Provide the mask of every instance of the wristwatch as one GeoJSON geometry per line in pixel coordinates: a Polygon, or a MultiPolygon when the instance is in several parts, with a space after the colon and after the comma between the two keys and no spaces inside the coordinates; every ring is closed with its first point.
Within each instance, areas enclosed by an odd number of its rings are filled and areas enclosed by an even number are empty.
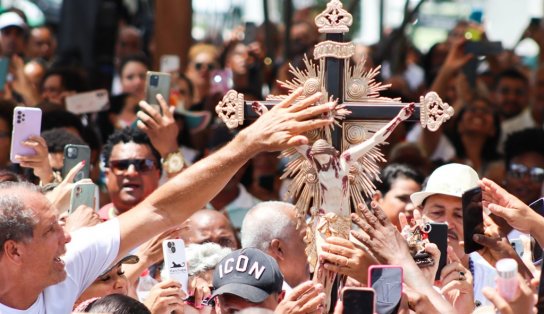
{"type": "Polygon", "coordinates": [[[180,172],[183,168],[185,164],[185,161],[182,153],[178,151],[177,152],[173,152],[168,154],[166,157],[161,159],[161,163],[163,168],[168,174],[172,174],[180,172]]]}

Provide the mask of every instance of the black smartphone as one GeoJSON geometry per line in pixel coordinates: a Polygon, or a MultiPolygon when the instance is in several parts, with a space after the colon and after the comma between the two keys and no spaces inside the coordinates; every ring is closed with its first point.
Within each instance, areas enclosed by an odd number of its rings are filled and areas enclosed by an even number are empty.
{"type": "Polygon", "coordinates": [[[74,182],[80,181],[80,180],[85,178],[89,178],[90,168],[90,159],[91,151],[88,145],[81,145],[67,144],[64,148],[64,159],[62,171],[63,179],[72,168],[82,161],[85,161],[85,164],[82,170],[79,171],[74,178],[74,182]]]}
{"type": "Polygon", "coordinates": [[[447,249],[448,225],[444,223],[436,223],[432,222],[434,223],[430,223],[431,229],[428,235],[429,242],[436,244],[441,253],[439,262],[438,263],[438,269],[434,280],[439,280],[442,268],[447,264],[447,249]]]}
{"type": "Polygon", "coordinates": [[[403,271],[402,267],[391,265],[375,265],[368,268],[368,281],[370,286],[375,292],[375,313],[382,314],[386,314],[397,313],[400,306],[400,302],[402,297],[403,271]]]}
{"type": "Polygon", "coordinates": [[[374,314],[375,294],[374,290],[371,288],[345,288],[342,293],[343,297],[343,314],[374,314]]]}
{"type": "Polygon", "coordinates": [[[464,250],[466,254],[468,254],[483,248],[483,246],[473,241],[473,234],[484,234],[483,223],[482,191],[480,187],[476,187],[468,190],[463,193],[462,198],[463,219],[464,241],[464,250]]]}
{"type": "MultiPolygon", "coordinates": [[[[540,198],[529,205],[529,207],[542,216],[544,216],[544,198],[540,198]]],[[[543,257],[543,251],[541,247],[538,243],[538,242],[534,241],[534,244],[532,248],[533,258],[533,262],[535,262],[539,260],[543,257]]]]}
{"type": "Polygon", "coordinates": [[[246,22],[245,25],[244,38],[243,42],[246,46],[256,41],[257,36],[257,32],[258,30],[256,24],[253,22],[246,22]]]}
{"type": "Polygon", "coordinates": [[[537,305],[536,304],[537,309],[537,313],[544,313],[544,263],[542,263],[541,268],[540,281],[538,290],[538,294],[537,305]]]}

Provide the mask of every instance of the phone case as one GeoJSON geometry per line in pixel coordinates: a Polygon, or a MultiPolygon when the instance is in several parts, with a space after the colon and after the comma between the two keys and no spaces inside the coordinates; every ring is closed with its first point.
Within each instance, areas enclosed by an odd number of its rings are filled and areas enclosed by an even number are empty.
{"type": "Polygon", "coordinates": [[[448,225],[444,223],[438,223],[430,222],[431,230],[428,235],[429,242],[436,244],[441,253],[439,263],[438,269],[434,280],[439,280],[441,271],[443,267],[447,264],[447,251],[448,229],[448,225]]]}
{"type": "Polygon", "coordinates": [[[103,89],[82,93],[77,94],[66,97],[65,101],[66,103],[66,110],[75,114],[79,114],[90,113],[98,112],[106,110],[109,104],[109,98],[107,90],[103,89]]]}
{"type": "Polygon", "coordinates": [[[482,193],[480,187],[475,187],[477,188],[470,189],[464,192],[462,196],[463,219],[464,241],[464,250],[467,255],[484,247],[473,240],[473,235],[476,233],[483,234],[483,218],[482,197],[482,193]]]}
{"type": "Polygon", "coordinates": [[[342,292],[343,314],[375,314],[376,294],[373,288],[353,288],[344,288],[342,292]]]}
{"type": "Polygon", "coordinates": [[[188,293],[187,289],[188,281],[188,270],[186,261],[186,257],[184,241],[181,239],[171,239],[163,241],[162,245],[164,260],[164,268],[168,277],[167,279],[173,279],[181,283],[182,289],[185,293],[188,293]]]}
{"type": "Polygon", "coordinates": [[[98,208],[99,199],[98,201],[98,187],[93,183],[84,183],[78,182],[74,184],[72,189],[70,203],[70,207],[68,213],[71,214],[81,205],[85,205],[92,208],[96,211],[98,208]]]}
{"type": "Polygon", "coordinates": [[[16,155],[27,156],[35,155],[35,150],[31,148],[22,145],[22,142],[26,140],[31,136],[39,136],[41,132],[42,111],[38,108],[24,107],[17,107],[14,109],[13,120],[13,126],[11,142],[10,160],[14,163],[19,163],[15,158],[16,155]]]}
{"type": "Polygon", "coordinates": [[[368,278],[369,286],[374,289],[375,293],[376,307],[375,312],[380,314],[383,313],[394,313],[400,304],[400,301],[402,296],[403,270],[401,266],[391,265],[375,265],[368,268],[368,278]]]}
{"type": "Polygon", "coordinates": [[[64,149],[64,160],[62,174],[64,178],[72,168],[85,159],[85,165],[76,175],[73,182],[77,182],[84,178],[89,178],[90,166],[90,149],[88,145],[83,145],[67,144],[64,149]]]}
{"type": "Polygon", "coordinates": [[[169,73],[148,71],[146,75],[146,102],[152,105],[158,106],[159,108],[158,110],[162,112],[156,98],[156,94],[161,94],[168,103],[170,92],[171,80],[171,76],[169,73]]]}

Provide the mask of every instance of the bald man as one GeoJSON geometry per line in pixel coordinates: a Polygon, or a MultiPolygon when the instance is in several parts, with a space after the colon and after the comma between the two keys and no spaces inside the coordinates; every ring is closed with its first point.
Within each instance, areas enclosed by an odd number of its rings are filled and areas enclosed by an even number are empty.
{"type": "Polygon", "coordinates": [[[202,209],[193,214],[186,223],[188,227],[183,233],[183,237],[187,243],[191,243],[200,244],[208,242],[216,243],[224,247],[228,247],[234,250],[239,249],[239,242],[236,237],[234,229],[228,218],[222,213],[212,209],[202,209]]]}
{"type": "Polygon", "coordinates": [[[277,262],[284,277],[285,282],[290,286],[283,289],[290,290],[289,287],[294,287],[305,281],[310,280],[310,273],[305,251],[306,243],[305,245],[304,238],[306,231],[304,227],[299,230],[296,227],[297,223],[295,207],[290,203],[274,201],[260,203],[251,209],[244,218],[241,231],[241,240],[243,248],[250,247],[255,247],[265,252],[274,258],[277,262]]]}

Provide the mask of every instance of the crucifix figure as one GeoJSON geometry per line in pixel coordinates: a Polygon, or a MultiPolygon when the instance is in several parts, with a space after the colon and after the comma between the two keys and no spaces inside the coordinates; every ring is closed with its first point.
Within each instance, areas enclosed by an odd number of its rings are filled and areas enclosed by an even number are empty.
{"type": "MultiPolygon", "coordinates": [[[[333,236],[348,238],[351,225],[349,216],[359,203],[364,203],[364,197],[371,197],[375,189],[372,180],[379,178],[379,164],[386,161],[379,148],[400,122],[419,118],[422,126],[434,131],[453,115],[453,108],[442,102],[437,93],[431,92],[420,98],[420,104],[405,104],[396,99],[381,97],[379,92],[390,87],[375,81],[379,67],[365,72],[364,59],[353,67],[349,62],[356,49],[352,42],[343,42],[343,33],[347,32],[352,21],[351,15],[343,9],[339,0],[330,0],[326,9],[314,19],[320,32],[326,34],[326,40],[317,44],[314,51],[315,61],[304,57],[305,69],[290,68],[290,73],[294,76],[293,80],[279,83],[291,92],[299,88],[303,89],[302,99],[321,92],[321,104],[335,99],[335,108],[332,113],[337,127],[329,127],[307,134],[311,144],[289,149],[282,152],[281,156],[290,159],[281,179],[292,179],[288,196],[296,201],[297,214],[299,225],[307,226],[306,251],[310,266],[314,272],[314,280],[323,284],[330,300],[331,290],[336,274],[328,272],[320,267],[317,255],[321,243],[326,237],[333,236]]],[[[242,95],[231,89],[216,107],[217,115],[231,128],[235,128],[265,112],[287,96],[268,96],[266,101],[245,102],[242,95]]],[[[340,278],[340,286],[344,278],[340,278]]]]}

